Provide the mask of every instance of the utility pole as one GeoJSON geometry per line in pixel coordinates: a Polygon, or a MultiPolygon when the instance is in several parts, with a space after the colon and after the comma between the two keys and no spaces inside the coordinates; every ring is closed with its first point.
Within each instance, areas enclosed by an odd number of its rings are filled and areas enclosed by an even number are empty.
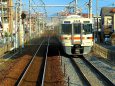
{"type": "Polygon", "coordinates": [[[37,19],[38,17],[36,15],[35,19],[36,17],[35,22],[35,35],[36,33],[35,38],[38,32],[38,28],[37,23],[38,25],[37,19]]]}
{"type": "Polygon", "coordinates": [[[40,16],[39,18],[40,14],[39,13],[38,20],[38,30],[39,34],[38,34],[40,38],[40,16]]]}
{"type": "Polygon", "coordinates": [[[29,0],[29,30],[30,42],[31,44],[31,0],[29,0]]]}
{"type": "Polygon", "coordinates": [[[98,0],[96,0],[96,10],[97,22],[97,30],[96,31],[97,41],[99,41],[98,32],[98,0]]]}
{"type": "Polygon", "coordinates": [[[89,0],[89,18],[92,18],[92,0],[89,0]]]}
{"type": "Polygon", "coordinates": [[[19,47],[18,38],[18,30],[17,17],[17,7],[18,5],[17,0],[16,0],[15,7],[15,38],[14,47],[17,49],[19,47]]]}
{"type": "Polygon", "coordinates": [[[24,30],[23,29],[21,16],[22,12],[22,0],[19,0],[19,37],[20,41],[19,39],[19,44],[22,51],[22,48],[24,48],[24,30]]]}
{"type": "MultiPolygon", "coordinates": [[[[3,11],[4,13],[3,9],[4,11],[3,5],[5,4],[1,3],[2,7],[2,12],[1,10],[2,15],[2,19],[1,17],[2,22],[1,22],[3,27],[2,30],[3,28],[3,32],[4,36],[3,34],[3,39],[5,34],[4,33],[4,14],[3,11]]],[[[5,43],[5,39],[4,38],[4,43],[5,43]]],[[[0,1],[3,2],[3,0],[0,1]]]]}
{"type": "Polygon", "coordinates": [[[74,4],[75,11],[75,13],[76,15],[77,7],[78,0],[75,0],[75,6],[74,4]]]}
{"type": "Polygon", "coordinates": [[[45,28],[44,27],[45,27],[44,24],[45,24],[44,21],[45,23],[44,18],[44,13],[42,19],[43,23],[43,32],[45,28]]]}

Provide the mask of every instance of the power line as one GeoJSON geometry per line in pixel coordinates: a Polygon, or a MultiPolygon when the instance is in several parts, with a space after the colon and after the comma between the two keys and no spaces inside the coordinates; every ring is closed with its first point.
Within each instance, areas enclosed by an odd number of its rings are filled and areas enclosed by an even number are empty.
{"type": "Polygon", "coordinates": [[[46,17],[47,17],[47,12],[45,7],[45,3],[41,0],[40,0],[42,3],[43,4],[46,17]]]}

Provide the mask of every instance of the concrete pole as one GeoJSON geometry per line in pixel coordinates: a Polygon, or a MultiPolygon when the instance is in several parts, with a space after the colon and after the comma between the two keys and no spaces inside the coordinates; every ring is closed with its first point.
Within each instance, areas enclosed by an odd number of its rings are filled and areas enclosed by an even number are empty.
{"type": "Polygon", "coordinates": [[[38,32],[38,28],[37,23],[38,25],[37,18],[36,16],[35,23],[35,37],[36,37],[38,32]]]}
{"type": "MultiPolygon", "coordinates": [[[[4,33],[4,23],[3,25],[4,21],[4,17],[3,8],[3,3],[1,4],[2,6],[2,21],[3,31],[4,33]]],[[[0,1],[3,2],[3,0],[0,1]]]]}
{"type": "Polygon", "coordinates": [[[19,0],[19,10],[20,8],[19,13],[20,18],[19,23],[19,36],[20,42],[19,40],[20,44],[20,47],[23,48],[24,48],[24,32],[22,22],[21,16],[22,12],[22,0],[19,0]]]}
{"type": "Polygon", "coordinates": [[[13,8],[13,4],[12,0],[7,0],[8,6],[7,4],[9,11],[8,16],[9,16],[8,20],[9,19],[8,23],[9,21],[9,27],[8,30],[9,28],[9,33],[12,34],[13,28],[13,10],[12,6],[13,8]]]}
{"type": "Polygon", "coordinates": [[[40,29],[40,17],[38,21],[39,21],[38,27],[39,33],[39,38],[40,36],[40,32],[41,34],[40,29]]]}
{"type": "Polygon", "coordinates": [[[98,43],[99,41],[98,30],[98,0],[96,0],[96,10],[97,22],[97,32],[96,33],[98,43]]]}
{"type": "Polygon", "coordinates": [[[18,28],[17,23],[17,0],[16,0],[15,7],[15,39],[14,46],[16,49],[19,48],[18,35],[18,30],[17,26],[18,28]]]}
{"type": "Polygon", "coordinates": [[[41,28],[43,32],[44,30],[44,21],[43,16],[41,21],[42,23],[42,28],[41,28]]]}
{"type": "Polygon", "coordinates": [[[92,18],[92,0],[89,0],[89,18],[92,18]]]}
{"type": "Polygon", "coordinates": [[[44,30],[44,16],[43,18],[43,32],[44,30]]]}
{"type": "Polygon", "coordinates": [[[38,19],[39,14],[37,17],[37,38],[39,35],[39,17],[38,19]]]}
{"type": "Polygon", "coordinates": [[[75,6],[74,4],[75,9],[75,13],[76,15],[77,7],[78,0],[75,0],[75,6]]]}
{"type": "Polygon", "coordinates": [[[29,29],[30,33],[29,31],[30,35],[29,33],[30,39],[30,43],[31,41],[31,0],[29,0],[29,29]]]}
{"type": "MultiPolygon", "coordinates": [[[[4,28],[4,16],[3,9],[4,11],[3,6],[5,4],[1,3],[2,7],[2,12],[1,10],[2,15],[1,20],[2,20],[1,24],[2,22],[3,29],[2,27],[3,31],[2,34],[3,32],[4,43],[6,43],[5,39],[4,35],[5,37],[4,28]]],[[[3,0],[0,1],[3,2],[3,0]]]]}
{"type": "Polygon", "coordinates": [[[113,13],[113,24],[114,34],[115,32],[115,13],[113,13]]]}

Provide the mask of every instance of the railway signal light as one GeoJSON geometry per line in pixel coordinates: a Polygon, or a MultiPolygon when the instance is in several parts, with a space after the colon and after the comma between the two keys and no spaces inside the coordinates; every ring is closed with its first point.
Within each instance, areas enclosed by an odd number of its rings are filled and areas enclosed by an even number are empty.
{"type": "Polygon", "coordinates": [[[23,14],[22,12],[21,17],[22,20],[26,18],[26,14],[24,12],[23,14]]]}

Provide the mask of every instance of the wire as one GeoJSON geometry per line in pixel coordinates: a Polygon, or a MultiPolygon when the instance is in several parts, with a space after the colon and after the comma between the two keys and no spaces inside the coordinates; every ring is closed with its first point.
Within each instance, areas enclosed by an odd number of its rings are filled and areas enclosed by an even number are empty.
{"type": "Polygon", "coordinates": [[[40,0],[44,6],[44,9],[46,17],[47,17],[47,12],[45,6],[45,2],[44,4],[43,0],[40,0]]]}

